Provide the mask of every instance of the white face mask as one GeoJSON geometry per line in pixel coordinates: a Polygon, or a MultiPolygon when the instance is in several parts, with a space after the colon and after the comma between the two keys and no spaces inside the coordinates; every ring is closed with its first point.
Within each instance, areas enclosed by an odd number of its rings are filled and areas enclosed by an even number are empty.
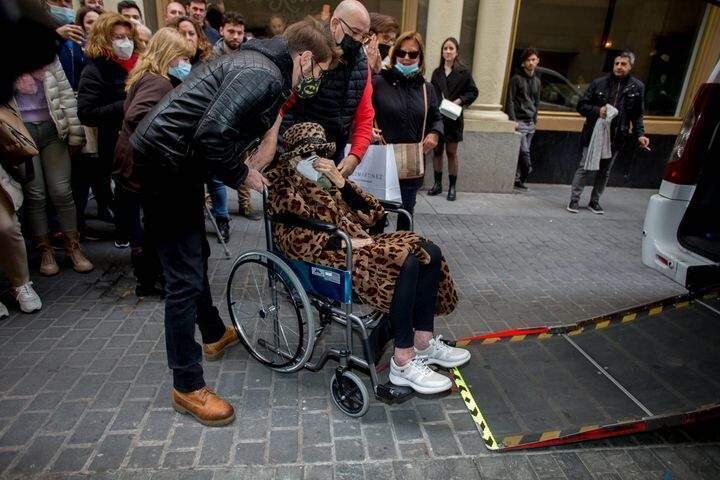
{"type": "Polygon", "coordinates": [[[126,38],[127,39],[119,39],[113,40],[113,50],[115,54],[119,58],[123,60],[129,59],[132,55],[134,49],[134,45],[132,41],[126,38]]]}

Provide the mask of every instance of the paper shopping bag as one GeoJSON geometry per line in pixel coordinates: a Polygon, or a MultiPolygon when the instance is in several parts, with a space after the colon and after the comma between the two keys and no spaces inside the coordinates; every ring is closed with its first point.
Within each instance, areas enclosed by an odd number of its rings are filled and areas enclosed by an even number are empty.
{"type": "MultiPolygon", "coordinates": [[[[370,145],[364,157],[353,173],[349,178],[361,188],[378,199],[387,201],[400,202],[401,198],[398,173],[395,158],[395,152],[392,146],[386,145],[370,145]]],[[[346,155],[349,154],[350,146],[347,146],[346,155]]]]}

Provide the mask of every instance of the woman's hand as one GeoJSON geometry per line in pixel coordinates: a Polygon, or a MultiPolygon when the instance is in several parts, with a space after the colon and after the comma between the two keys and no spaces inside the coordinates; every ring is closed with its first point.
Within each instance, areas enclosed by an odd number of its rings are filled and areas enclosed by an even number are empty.
{"type": "Polygon", "coordinates": [[[423,152],[426,153],[434,149],[438,145],[439,137],[437,133],[429,133],[425,138],[423,142],[423,152]]]}
{"type": "Polygon", "coordinates": [[[372,141],[377,143],[378,142],[384,142],[384,140],[382,134],[382,130],[374,127],[372,129],[372,141]]]}
{"type": "Polygon", "coordinates": [[[337,188],[342,189],[345,185],[345,179],[338,169],[335,164],[331,159],[320,158],[313,163],[313,167],[319,172],[325,175],[337,188]]]}
{"type": "Polygon", "coordinates": [[[452,102],[460,106],[462,106],[463,102],[462,99],[458,98],[459,99],[456,99],[452,102]]]}
{"type": "Polygon", "coordinates": [[[351,241],[351,245],[352,249],[359,249],[372,244],[374,243],[372,238],[352,238],[351,241]]]}

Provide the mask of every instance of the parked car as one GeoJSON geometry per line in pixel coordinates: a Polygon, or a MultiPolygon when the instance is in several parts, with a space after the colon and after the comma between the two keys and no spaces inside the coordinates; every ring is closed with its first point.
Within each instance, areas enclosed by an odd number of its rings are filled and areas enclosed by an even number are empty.
{"type": "Polygon", "coordinates": [[[580,88],[571,83],[565,76],[554,70],[543,67],[538,67],[537,72],[541,81],[540,102],[540,110],[561,111],[575,112],[577,103],[583,92],[580,88]]]}
{"type": "Polygon", "coordinates": [[[646,213],[643,230],[642,253],[643,263],[659,271],[692,291],[720,284],[720,61],[707,81],[702,85],[695,97],[692,108],[687,114],[666,167],[659,192],[651,197],[646,213]]]}

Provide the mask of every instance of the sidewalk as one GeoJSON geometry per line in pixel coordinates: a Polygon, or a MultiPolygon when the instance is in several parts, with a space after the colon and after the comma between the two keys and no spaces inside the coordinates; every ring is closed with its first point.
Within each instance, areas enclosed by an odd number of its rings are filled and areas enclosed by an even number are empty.
{"type": "MultiPolygon", "coordinates": [[[[170,378],[165,359],[162,303],[136,299],[129,264],[129,252],[106,243],[85,245],[97,270],[84,276],[65,269],[57,278],[33,278],[46,306],[35,316],[19,315],[13,308],[11,318],[0,322],[0,478],[227,479],[243,478],[492,479],[662,479],[669,470],[675,478],[720,478],[720,435],[717,424],[686,430],[672,430],[545,450],[505,454],[488,453],[461,399],[455,395],[417,398],[393,407],[375,401],[363,419],[350,419],[333,408],[328,389],[331,364],[321,373],[276,374],[249,358],[242,347],[235,348],[220,362],[205,365],[206,381],[235,404],[238,419],[229,428],[206,428],[170,409],[170,378]]],[[[682,289],[640,262],[640,237],[645,207],[651,191],[610,188],[603,199],[604,217],[583,209],[577,216],[566,212],[568,186],[532,185],[529,193],[506,195],[460,193],[457,202],[420,195],[416,215],[416,229],[442,246],[462,297],[455,313],[436,322],[437,332],[451,338],[512,327],[561,324],[680,293],[682,289]]],[[[235,217],[230,247],[234,254],[253,248],[265,248],[260,223],[235,217]]],[[[224,308],[224,287],[232,262],[224,258],[212,232],[211,284],[216,301],[224,308]]]]}

